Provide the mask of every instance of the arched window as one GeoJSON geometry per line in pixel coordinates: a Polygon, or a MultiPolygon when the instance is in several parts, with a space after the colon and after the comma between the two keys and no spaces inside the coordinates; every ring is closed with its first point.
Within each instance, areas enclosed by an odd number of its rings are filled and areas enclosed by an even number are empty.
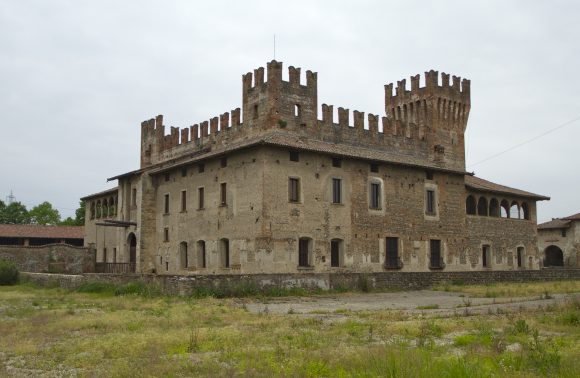
{"type": "Polygon", "coordinates": [[[338,267],[343,266],[343,258],[344,260],[343,253],[344,255],[343,248],[343,240],[339,239],[332,239],[331,242],[330,247],[331,267],[338,267]]]}
{"type": "Polygon", "coordinates": [[[95,203],[94,201],[91,201],[90,206],[90,219],[94,219],[95,217],[96,208],[95,203]]]}
{"type": "Polygon", "coordinates": [[[98,200],[96,206],[96,219],[101,218],[102,213],[102,209],[101,202],[102,201],[98,200]]]}
{"type": "Polygon", "coordinates": [[[107,199],[104,199],[102,205],[102,217],[106,218],[107,216],[108,218],[108,204],[107,199]]]}
{"type": "Polygon", "coordinates": [[[312,239],[305,237],[299,239],[298,252],[298,267],[307,267],[311,266],[312,241],[312,239]]]}
{"type": "Polygon", "coordinates": [[[189,265],[188,256],[188,247],[187,242],[181,242],[179,246],[180,265],[181,269],[187,269],[189,265]]]}
{"type": "Polygon", "coordinates": [[[523,219],[528,220],[530,220],[529,207],[527,203],[525,202],[523,202],[521,206],[522,213],[523,219]]]}
{"type": "Polygon", "coordinates": [[[220,259],[221,267],[224,268],[229,268],[230,266],[230,244],[229,239],[224,238],[219,240],[219,245],[220,259]]]}
{"type": "Polygon", "coordinates": [[[488,215],[487,210],[488,207],[486,198],[482,196],[482,197],[479,198],[477,207],[478,215],[482,216],[486,216],[488,215]]]}
{"type": "Polygon", "coordinates": [[[206,245],[205,241],[201,240],[197,242],[197,267],[200,268],[206,268],[206,245]]]}
{"type": "Polygon", "coordinates": [[[508,202],[506,201],[508,200],[502,200],[500,205],[500,209],[501,213],[500,213],[502,218],[509,218],[509,209],[510,207],[508,202]]]}
{"type": "Polygon", "coordinates": [[[475,215],[476,213],[476,205],[475,198],[471,195],[469,195],[466,199],[466,213],[470,215],[475,215]]]}
{"type": "Polygon", "coordinates": [[[492,198],[490,202],[489,209],[489,215],[493,217],[498,217],[500,216],[499,203],[497,199],[496,198],[492,198]]]}
{"type": "Polygon", "coordinates": [[[520,215],[519,217],[520,210],[519,212],[519,206],[517,202],[515,201],[513,201],[510,207],[509,219],[510,218],[515,219],[519,219],[520,215]]]}
{"type": "Polygon", "coordinates": [[[114,216],[116,212],[116,208],[114,198],[112,197],[110,197],[109,202],[109,210],[108,215],[110,216],[114,216]]]}

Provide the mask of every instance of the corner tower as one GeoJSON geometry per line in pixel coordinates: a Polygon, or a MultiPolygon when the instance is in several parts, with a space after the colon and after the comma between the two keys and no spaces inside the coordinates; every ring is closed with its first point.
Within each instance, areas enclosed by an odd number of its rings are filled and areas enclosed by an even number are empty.
{"type": "Polygon", "coordinates": [[[420,137],[426,142],[429,149],[430,158],[438,164],[452,168],[465,170],[464,134],[467,124],[470,108],[470,81],[456,76],[452,76],[452,83],[449,82],[450,74],[441,73],[441,85],[438,84],[439,72],[431,70],[425,73],[425,86],[420,88],[420,75],[411,76],[411,90],[406,90],[406,80],[398,81],[395,94],[393,96],[393,83],[385,85],[385,111],[390,121],[405,127],[418,128],[420,137]]]}

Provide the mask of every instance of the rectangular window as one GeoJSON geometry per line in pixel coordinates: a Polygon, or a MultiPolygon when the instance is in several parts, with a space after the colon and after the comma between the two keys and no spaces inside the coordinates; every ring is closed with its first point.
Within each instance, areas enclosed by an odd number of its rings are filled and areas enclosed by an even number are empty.
{"type": "Polygon", "coordinates": [[[187,210],[187,193],[184,189],[182,192],[181,190],[181,211],[184,212],[187,210]]]}
{"type": "Polygon", "coordinates": [[[198,166],[198,173],[203,173],[205,170],[205,164],[203,163],[199,163],[198,166]]]}
{"type": "Polygon", "coordinates": [[[441,241],[432,239],[431,241],[430,239],[430,267],[433,268],[442,268],[441,259],[441,241]]]}
{"type": "Polygon", "coordinates": [[[137,190],[136,188],[132,188],[131,195],[131,204],[132,206],[136,206],[137,204],[137,190]]]}
{"type": "Polygon", "coordinates": [[[338,158],[332,158],[332,166],[334,167],[338,167],[339,169],[342,165],[342,159],[338,158]]]}
{"type": "Polygon", "coordinates": [[[370,171],[376,173],[378,173],[379,169],[378,166],[379,165],[375,163],[371,163],[370,166],[370,171]]]}
{"type": "Polygon", "coordinates": [[[294,150],[290,150],[292,151],[289,151],[289,157],[290,161],[298,162],[299,160],[299,152],[294,150]]]}
{"type": "Polygon", "coordinates": [[[490,250],[490,246],[488,245],[483,245],[482,248],[482,266],[485,267],[489,267],[491,261],[490,250]]]}
{"type": "Polygon", "coordinates": [[[117,261],[117,250],[115,246],[113,249],[113,263],[116,263],[117,261]]]}
{"type": "Polygon", "coordinates": [[[227,184],[225,183],[221,183],[220,186],[220,201],[222,206],[225,206],[227,203],[227,184]]]}
{"type": "Polygon", "coordinates": [[[561,231],[561,235],[562,237],[566,237],[566,229],[562,229],[561,231]]]}
{"type": "Polygon", "coordinates": [[[204,209],[204,189],[205,188],[202,187],[198,188],[198,209],[204,209]]]}
{"type": "Polygon", "coordinates": [[[170,173],[166,172],[168,173],[165,173],[164,178],[166,182],[169,181],[170,181],[170,173]]]}
{"type": "Polygon", "coordinates": [[[169,214],[170,203],[169,200],[170,196],[169,194],[165,194],[164,197],[164,214],[169,214]]]}
{"type": "Polygon", "coordinates": [[[299,239],[299,264],[297,264],[301,267],[308,267],[309,265],[309,239],[299,239]]]}
{"type": "Polygon", "coordinates": [[[186,177],[187,175],[187,169],[188,168],[185,167],[181,168],[181,175],[182,177],[186,177]]]}
{"type": "Polygon", "coordinates": [[[380,209],[381,204],[380,201],[380,184],[378,183],[371,183],[370,185],[369,202],[369,207],[372,209],[380,209]]]}
{"type": "Polygon", "coordinates": [[[428,189],[426,192],[426,208],[425,210],[427,215],[435,215],[436,213],[436,202],[435,191],[433,190],[428,189]]]}
{"type": "Polygon", "coordinates": [[[386,237],[386,252],[385,265],[389,268],[399,268],[399,263],[398,248],[399,242],[397,237],[386,237]]]}
{"type": "Polygon", "coordinates": [[[518,247],[517,250],[517,266],[518,268],[522,268],[523,264],[523,260],[524,248],[522,247],[518,247]]]}
{"type": "Polygon", "coordinates": [[[298,178],[289,178],[289,201],[292,202],[299,202],[300,198],[300,183],[298,178]]]}
{"type": "Polygon", "coordinates": [[[426,171],[426,179],[429,180],[433,180],[434,178],[433,171],[427,170],[426,171]]]}
{"type": "Polygon", "coordinates": [[[169,242],[169,228],[165,227],[167,228],[164,228],[164,242],[169,242]]]}
{"type": "Polygon", "coordinates": [[[227,157],[223,157],[222,159],[221,157],[220,164],[222,168],[227,167],[227,157]]]}
{"type": "Polygon", "coordinates": [[[342,203],[342,191],[341,193],[342,186],[341,179],[336,178],[332,178],[332,193],[333,203],[338,204],[342,203]]]}
{"type": "Polygon", "coordinates": [[[107,250],[105,247],[103,250],[103,262],[107,262],[107,250]]]}
{"type": "Polygon", "coordinates": [[[331,267],[339,267],[340,265],[340,247],[341,241],[339,240],[331,240],[331,267]]]}

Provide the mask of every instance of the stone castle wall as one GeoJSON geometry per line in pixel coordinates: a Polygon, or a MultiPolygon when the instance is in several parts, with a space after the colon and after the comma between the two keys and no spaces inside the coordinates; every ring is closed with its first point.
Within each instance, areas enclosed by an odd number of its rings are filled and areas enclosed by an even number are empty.
{"type": "Polygon", "coordinates": [[[76,247],[65,244],[52,244],[43,246],[0,246],[0,260],[13,261],[20,272],[47,272],[73,274],[89,273],[95,271],[95,254],[94,250],[84,247],[76,247]]]}

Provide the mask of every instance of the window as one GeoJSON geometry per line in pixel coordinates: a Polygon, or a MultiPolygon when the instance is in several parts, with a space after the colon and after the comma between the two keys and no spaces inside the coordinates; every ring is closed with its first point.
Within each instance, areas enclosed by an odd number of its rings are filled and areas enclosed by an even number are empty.
{"type": "Polygon", "coordinates": [[[379,169],[378,166],[379,165],[375,163],[371,163],[370,166],[370,171],[376,173],[378,173],[379,169]]]}
{"type": "Polygon", "coordinates": [[[332,158],[332,166],[335,167],[340,168],[342,165],[342,159],[338,158],[334,157],[336,158],[332,158]]]}
{"type": "Polygon", "coordinates": [[[311,240],[308,238],[300,238],[299,241],[299,247],[298,266],[301,267],[309,267],[310,265],[310,250],[311,240]]]}
{"type": "Polygon", "coordinates": [[[485,269],[485,267],[490,267],[491,261],[491,255],[490,246],[488,245],[483,245],[482,248],[482,265],[485,269]]]}
{"type": "Polygon", "coordinates": [[[476,213],[476,202],[474,197],[470,195],[466,198],[466,213],[469,215],[475,215],[476,213]]]}
{"type": "Polygon", "coordinates": [[[186,177],[187,175],[187,169],[188,168],[185,167],[181,168],[181,175],[182,177],[186,177]]]}
{"type": "Polygon", "coordinates": [[[431,239],[430,242],[430,268],[439,269],[443,268],[441,252],[441,240],[431,239]]]}
{"type": "Polygon", "coordinates": [[[342,248],[343,244],[342,240],[338,239],[334,239],[332,240],[331,241],[331,267],[338,267],[342,266],[342,248]]]}
{"type": "Polygon", "coordinates": [[[198,173],[203,173],[205,170],[205,164],[203,163],[199,163],[198,166],[198,173]]]}
{"type": "Polygon", "coordinates": [[[220,160],[220,165],[222,168],[227,167],[227,157],[222,157],[220,160]]]}
{"type": "Polygon", "coordinates": [[[566,229],[561,229],[561,235],[562,237],[566,237],[566,229]]]}
{"type": "Polygon", "coordinates": [[[189,264],[188,263],[188,249],[187,242],[181,242],[179,248],[180,260],[181,268],[184,269],[188,268],[189,264]]]}
{"type": "Polygon", "coordinates": [[[169,228],[165,227],[167,228],[164,228],[164,242],[169,242],[169,228]]]}
{"type": "Polygon", "coordinates": [[[165,194],[164,197],[164,214],[169,214],[169,204],[170,206],[169,198],[170,198],[169,194],[165,194]]]}
{"type": "Polygon", "coordinates": [[[137,190],[136,188],[132,188],[131,197],[131,204],[134,208],[137,204],[137,190]]]}
{"type": "Polygon", "coordinates": [[[524,247],[518,247],[517,250],[517,267],[522,269],[523,263],[524,247]]]}
{"type": "Polygon", "coordinates": [[[220,254],[221,266],[224,268],[229,268],[230,266],[230,249],[229,240],[227,239],[221,239],[220,242],[220,254]]]}
{"type": "Polygon", "coordinates": [[[301,109],[300,105],[296,104],[295,103],[294,110],[294,114],[296,117],[300,117],[301,115],[301,109]]]}
{"type": "Polygon", "coordinates": [[[398,251],[399,241],[397,237],[386,237],[386,251],[385,266],[390,269],[397,269],[402,267],[399,262],[399,258],[398,251]]]}
{"type": "Polygon", "coordinates": [[[170,174],[168,171],[166,174],[165,172],[164,179],[166,182],[169,181],[170,181],[170,174]]]}
{"type": "Polygon", "coordinates": [[[181,190],[181,210],[182,212],[186,212],[187,210],[187,193],[184,189],[182,192],[181,190]]]}
{"type": "Polygon", "coordinates": [[[332,202],[336,204],[338,204],[342,203],[342,180],[338,178],[333,178],[332,181],[332,202]]]}
{"type": "Polygon", "coordinates": [[[226,206],[227,204],[227,184],[225,183],[221,183],[220,186],[220,200],[221,206],[226,206]]]}
{"type": "Polygon", "coordinates": [[[254,105],[253,110],[253,118],[256,119],[258,118],[258,105],[256,105],[258,104],[254,105]]]}
{"type": "Polygon", "coordinates": [[[427,215],[435,215],[436,213],[436,201],[435,190],[430,189],[426,189],[426,206],[425,211],[427,215]]]}
{"type": "Polygon", "coordinates": [[[477,211],[478,215],[483,216],[487,216],[488,214],[488,206],[487,201],[485,197],[480,197],[478,201],[477,207],[477,211]]]}
{"type": "Polygon", "coordinates": [[[433,180],[434,178],[434,176],[433,171],[427,170],[426,173],[426,179],[429,180],[433,180]]]}
{"type": "Polygon", "coordinates": [[[117,249],[115,246],[113,249],[113,263],[116,263],[117,261],[117,249]]]}
{"type": "Polygon", "coordinates": [[[205,241],[202,240],[197,242],[197,264],[198,268],[206,268],[206,246],[205,241]]]}
{"type": "Polygon", "coordinates": [[[294,150],[290,150],[292,151],[289,151],[289,157],[290,161],[298,162],[299,160],[299,152],[294,150]]]}
{"type": "Polygon", "coordinates": [[[299,202],[300,200],[300,182],[298,178],[289,178],[289,201],[292,202],[299,202]]]}
{"type": "Polygon", "coordinates": [[[103,262],[107,262],[107,249],[105,248],[103,248],[103,262]]]}
{"type": "Polygon", "coordinates": [[[198,209],[204,209],[204,189],[205,188],[202,187],[198,188],[198,209]]]}
{"type": "Polygon", "coordinates": [[[369,207],[372,209],[380,209],[381,205],[381,200],[380,202],[381,197],[380,184],[378,183],[371,183],[370,185],[369,202],[369,207]]]}

